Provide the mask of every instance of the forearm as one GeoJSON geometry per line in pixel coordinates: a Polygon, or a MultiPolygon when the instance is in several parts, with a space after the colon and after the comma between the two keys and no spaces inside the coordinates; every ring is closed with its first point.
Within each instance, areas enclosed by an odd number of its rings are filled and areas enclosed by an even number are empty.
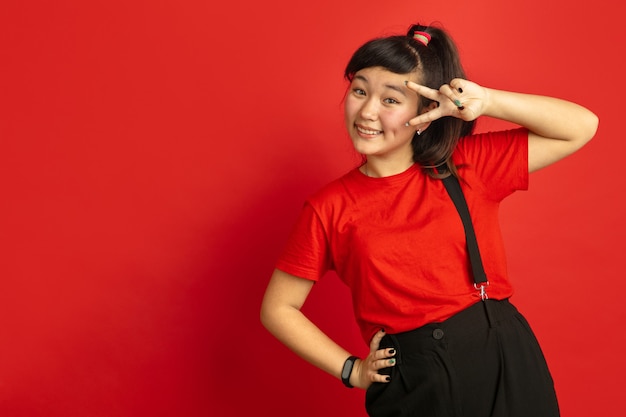
{"type": "Polygon", "coordinates": [[[350,354],[326,335],[297,308],[290,306],[281,306],[275,307],[265,306],[261,313],[261,320],[264,326],[280,341],[296,354],[315,366],[338,378],[339,378],[344,362],[350,354]]]}
{"type": "Polygon", "coordinates": [[[488,97],[483,115],[505,120],[524,127],[538,136],[553,139],[576,142],[581,146],[594,136],[598,123],[598,117],[587,109],[577,104],[556,98],[491,89],[486,88],[488,97]]]}
{"type": "MultiPolygon", "coordinates": [[[[272,277],[264,297],[261,308],[261,320],[264,326],[280,341],[299,356],[315,366],[340,379],[342,370],[350,354],[326,335],[302,313],[301,309],[313,285],[313,281],[299,278],[276,269],[272,277]]],[[[376,372],[381,368],[392,366],[396,363],[392,358],[395,354],[395,350],[390,348],[379,350],[379,344],[385,333],[381,330],[375,334],[370,343],[370,351],[365,359],[356,361],[349,378],[350,384],[355,387],[366,389],[374,382],[388,382],[387,377],[376,372]]]]}

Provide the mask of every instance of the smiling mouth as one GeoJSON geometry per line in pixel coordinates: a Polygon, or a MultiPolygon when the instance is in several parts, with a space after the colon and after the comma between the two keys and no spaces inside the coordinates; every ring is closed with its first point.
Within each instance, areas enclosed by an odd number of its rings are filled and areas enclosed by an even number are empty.
{"type": "Polygon", "coordinates": [[[382,133],[382,131],[380,130],[373,130],[362,127],[357,125],[356,127],[359,132],[364,134],[371,135],[376,135],[382,133]]]}

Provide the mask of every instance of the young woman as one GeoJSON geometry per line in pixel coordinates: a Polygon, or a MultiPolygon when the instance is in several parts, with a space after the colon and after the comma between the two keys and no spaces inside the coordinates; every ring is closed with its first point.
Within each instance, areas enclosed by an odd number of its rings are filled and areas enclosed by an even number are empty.
{"type": "Polygon", "coordinates": [[[350,84],[345,100],[345,124],[356,151],[364,156],[364,163],[309,197],[268,285],[261,309],[261,321],[271,333],[305,360],[342,380],[346,386],[366,389],[366,408],[370,416],[461,416],[474,417],[559,416],[553,382],[539,345],[525,319],[508,300],[512,294],[498,221],[498,204],[514,191],[528,188],[528,173],[547,166],[577,151],[595,135],[599,119],[586,108],[560,99],[490,89],[467,80],[452,39],[441,28],[413,25],[407,35],[373,39],[357,49],[347,65],[344,76],[350,84]],[[300,310],[315,282],[332,269],[351,289],[356,321],[371,350],[366,358],[356,358],[324,334],[300,310]],[[474,285],[463,223],[441,179],[451,175],[458,178],[468,206],[488,283],[474,285]],[[496,117],[519,125],[517,129],[473,135],[473,122],[480,116],[496,117]]]}

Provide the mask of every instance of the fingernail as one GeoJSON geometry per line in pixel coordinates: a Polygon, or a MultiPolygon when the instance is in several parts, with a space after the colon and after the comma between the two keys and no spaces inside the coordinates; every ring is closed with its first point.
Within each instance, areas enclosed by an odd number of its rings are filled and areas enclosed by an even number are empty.
{"type": "Polygon", "coordinates": [[[383,328],[382,327],[380,331],[384,333],[385,333],[385,329],[383,328]]]}
{"type": "Polygon", "coordinates": [[[392,358],[392,359],[389,360],[389,364],[392,365],[394,365],[396,362],[396,360],[392,358]]]}
{"type": "Polygon", "coordinates": [[[464,110],[464,106],[460,106],[459,105],[458,110],[464,110]]]}
{"type": "Polygon", "coordinates": [[[390,355],[394,355],[396,353],[395,349],[390,349],[389,352],[390,355]]]}
{"type": "Polygon", "coordinates": [[[458,107],[460,108],[463,107],[460,101],[457,99],[458,100],[454,100],[454,104],[458,107]]]}
{"type": "Polygon", "coordinates": [[[389,382],[391,380],[390,376],[386,376],[388,377],[385,377],[385,381],[389,382]]]}
{"type": "Polygon", "coordinates": [[[409,122],[406,122],[405,125],[407,127],[411,126],[410,125],[409,122]]]}
{"type": "Polygon", "coordinates": [[[404,82],[405,86],[408,85],[408,80],[405,80],[404,82]]]}
{"type": "Polygon", "coordinates": [[[459,93],[463,93],[463,89],[461,88],[459,88],[457,89],[459,93]]]}

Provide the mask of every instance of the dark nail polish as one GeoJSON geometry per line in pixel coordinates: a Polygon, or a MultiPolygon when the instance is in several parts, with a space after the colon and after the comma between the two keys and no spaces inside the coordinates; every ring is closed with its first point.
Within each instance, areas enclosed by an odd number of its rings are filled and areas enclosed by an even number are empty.
{"type": "Polygon", "coordinates": [[[463,93],[463,89],[461,88],[459,88],[457,89],[459,93],[463,93]]]}
{"type": "Polygon", "coordinates": [[[385,381],[389,382],[391,380],[390,376],[386,376],[385,379],[385,381]]]}
{"type": "Polygon", "coordinates": [[[396,353],[395,349],[390,349],[389,352],[389,354],[394,355],[396,353]]]}

